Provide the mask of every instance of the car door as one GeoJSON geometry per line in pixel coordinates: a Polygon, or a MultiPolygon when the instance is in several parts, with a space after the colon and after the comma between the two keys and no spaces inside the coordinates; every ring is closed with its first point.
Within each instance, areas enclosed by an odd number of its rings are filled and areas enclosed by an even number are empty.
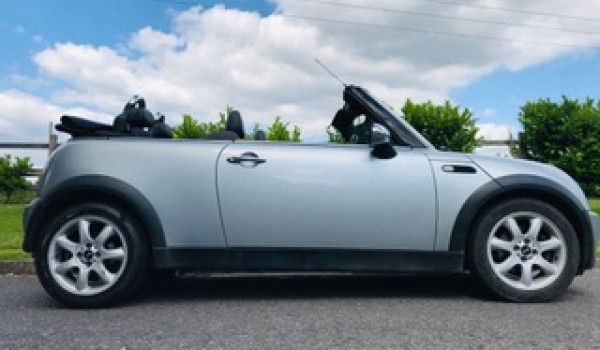
{"type": "Polygon", "coordinates": [[[384,160],[372,158],[368,145],[319,145],[280,143],[236,143],[226,146],[218,161],[218,190],[225,235],[229,247],[329,248],[432,250],[434,243],[436,214],[434,180],[428,160],[421,151],[405,147],[397,147],[398,153],[394,159],[384,160]]]}

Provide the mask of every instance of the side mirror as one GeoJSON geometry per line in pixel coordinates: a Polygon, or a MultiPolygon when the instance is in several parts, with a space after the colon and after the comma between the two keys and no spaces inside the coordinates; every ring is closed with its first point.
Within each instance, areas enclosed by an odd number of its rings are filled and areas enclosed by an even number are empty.
{"type": "Polygon", "coordinates": [[[388,130],[378,124],[373,124],[371,135],[371,155],[376,158],[381,159],[390,159],[395,157],[397,153],[390,140],[390,135],[388,130]]]}

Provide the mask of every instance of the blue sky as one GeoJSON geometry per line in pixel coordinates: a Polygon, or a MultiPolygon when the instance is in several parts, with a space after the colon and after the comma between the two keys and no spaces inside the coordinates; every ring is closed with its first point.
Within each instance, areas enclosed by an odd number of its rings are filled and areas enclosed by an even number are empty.
{"type": "MultiPolygon", "coordinates": [[[[131,94],[141,92],[172,115],[170,121],[173,125],[182,113],[213,115],[226,104],[241,105],[256,122],[266,122],[278,113],[302,127],[306,134],[319,133],[339,104],[339,88],[312,63],[313,56],[322,58],[345,79],[367,87],[394,105],[400,105],[405,98],[440,101],[446,99],[473,110],[491,139],[519,129],[517,118],[520,104],[540,98],[560,99],[562,95],[577,98],[600,98],[600,60],[598,56],[599,34],[582,35],[486,25],[471,28],[469,23],[432,18],[428,20],[341,6],[335,7],[298,0],[251,1],[133,0],[48,1],[4,0],[0,14],[0,102],[9,107],[0,112],[0,139],[30,141],[43,139],[47,121],[57,121],[57,114],[41,118],[37,114],[76,111],[106,121],[131,94]],[[515,44],[501,41],[449,37],[313,21],[302,21],[278,14],[307,15],[333,20],[343,18],[352,22],[386,24],[440,31],[483,34],[487,36],[519,39],[579,45],[579,49],[560,46],[515,44]],[[32,122],[32,127],[14,128],[15,113],[32,122]],[[130,76],[122,81],[100,81],[110,67],[117,77],[130,76]],[[86,62],[106,59],[106,68],[86,62]],[[168,88],[152,88],[152,80],[168,88]],[[98,83],[88,80],[86,75],[97,76],[98,83]],[[148,78],[143,82],[135,82],[139,78],[148,78]],[[73,73],[66,69],[72,63],[73,73]],[[22,106],[35,103],[31,109],[22,106]]],[[[551,17],[518,15],[499,11],[452,7],[425,1],[417,4],[404,0],[378,0],[373,3],[383,8],[416,11],[437,15],[455,13],[459,16],[510,23],[538,25],[600,32],[600,26],[593,22],[551,17]]],[[[497,1],[504,8],[527,6],[527,11],[562,14],[562,2],[555,0],[521,3],[514,0],[497,1]]],[[[600,5],[574,8],[571,15],[600,18],[600,5]]]]}
{"type": "Polygon", "coordinates": [[[600,61],[597,49],[585,53],[558,58],[546,63],[542,63],[519,71],[512,71],[501,69],[481,78],[464,88],[459,88],[452,90],[450,96],[462,106],[470,106],[478,115],[479,121],[518,124],[517,120],[520,107],[527,101],[533,101],[543,98],[560,101],[563,95],[572,98],[583,99],[591,97],[597,100],[600,98],[600,61]],[[484,111],[489,108],[496,111],[491,115],[485,115],[484,111]]]}

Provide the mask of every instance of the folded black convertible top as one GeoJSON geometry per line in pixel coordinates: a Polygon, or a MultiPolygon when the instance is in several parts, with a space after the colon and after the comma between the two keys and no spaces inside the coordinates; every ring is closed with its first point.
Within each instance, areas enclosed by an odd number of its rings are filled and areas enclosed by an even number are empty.
{"type": "Polygon", "coordinates": [[[140,136],[160,138],[172,138],[172,133],[171,129],[165,122],[164,115],[156,119],[151,112],[146,109],[146,103],[144,99],[135,96],[134,99],[126,104],[122,113],[115,117],[112,125],[97,122],[84,118],[75,116],[65,115],[61,116],[61,123],[55,126],[56,130],[70,134],[72,137],[117,136],[140,136]]]}

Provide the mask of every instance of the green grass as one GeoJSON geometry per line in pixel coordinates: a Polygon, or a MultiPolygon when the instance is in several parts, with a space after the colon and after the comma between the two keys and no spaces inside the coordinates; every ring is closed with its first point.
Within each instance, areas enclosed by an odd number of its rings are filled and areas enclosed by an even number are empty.
{"type": "Polygon", "coordinates": [[[4,249],[0,250],[0,261],[5,260],[23,260],[31,257],[29,253],[24,252],[21,248],[17,248],[19,249],[4,249]]]}
{"type": "Polygon", "coordinates": [[[589,201],[591,207],[596,213],[600,214],[600,198],[590,198],[589,201]]]}
{"type": "Polygon", "coordinates": [[[6,200],[6,195],[2,193],[0,193],[0,203],[5,204],[24,204],[29,203],[36,195],[36,191],[32,189],[28,190],[22,191],[19,191],[13,194],[8,202],[6,200]]]}
{"type": "MultiPolygon", "coordinates": [[[[18,260],[28,258],[30,255],[22,251],[21,248],[23,235],[22,220],[22,216],[24,205],[13,204],[9,205],[0,205],[0,260],[18,260]]],[[[600,214],[600,198],[592,198],[588,200],[593,210],[600,214]]],[[[596,249],[596,254],[600,259],[600,244],[596,249]]]]}
{"type": "Polygon", "coordinates": [[[23,237],[22,216],[24,205],[0,205],[0,260],[17,260],[26,258],[30,255],[21,250],[22,239],[23,237]]]}

